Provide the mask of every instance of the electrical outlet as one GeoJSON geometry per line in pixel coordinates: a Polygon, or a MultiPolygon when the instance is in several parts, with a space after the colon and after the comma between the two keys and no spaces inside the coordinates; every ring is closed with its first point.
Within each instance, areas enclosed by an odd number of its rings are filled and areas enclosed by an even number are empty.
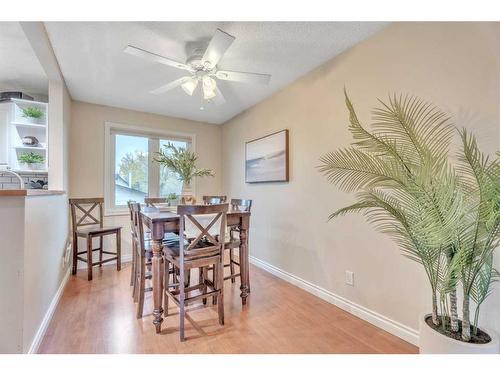
{"type": "Polygon", "coordinates": [[[351,271],[346,270],[345,273],[345,282],[347,285],[354,286],[354,273],[351,271]]]}

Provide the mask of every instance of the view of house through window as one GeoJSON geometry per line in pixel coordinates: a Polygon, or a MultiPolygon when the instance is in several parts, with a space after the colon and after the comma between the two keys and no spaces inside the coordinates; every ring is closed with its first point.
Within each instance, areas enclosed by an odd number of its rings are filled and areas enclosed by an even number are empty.
{"type": "Polygon", "coordinates": [[[118,208],[126,206],[128,201],[144,202],[144,198],[148,196],[154,196],[165,197],[172,193],[181,194],[182,184],[177,175],[154,162],[155,153],[149,150],[159,151],[166,144],[171,143],[177,147],[185,148],[189,146],[188,142],[175,140],[161,139],[145,136],[114,133],[114,165],[115,169],[114,178],[114,206],[118,208]]]}
{"type": "Polygon", "coordinates": [[[142,202],[148,194],[148,160],[149,156],[148,149],[148,138],[144,137],[117,134],[115,137],[115,206],[125,206],[128,200],[142,202]]]}

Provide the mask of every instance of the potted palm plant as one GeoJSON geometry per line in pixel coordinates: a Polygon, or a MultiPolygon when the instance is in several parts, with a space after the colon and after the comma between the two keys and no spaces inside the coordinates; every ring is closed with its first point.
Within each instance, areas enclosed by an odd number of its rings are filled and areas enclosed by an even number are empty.
{"type": "Polygon", "coordinates": [[[154,160],[164,167],[169,173],[175,173],[178,179],[183,183],[182,187],[181,200],[181,204],[194,204],[196,200],[192,192],[191,183],[194,177],[214,176],[215,174],[212,169],[201,168],[197,168],[196,164],[198,157],[195,153],[190,151],[186,148],[178,147],[168,142],[157,154],[157,156],[154,160]]]}
{"type": "Polygon", "coordinates": [[[445,114],[433,106],[415,97],[394,96],[374,110],[374,121],[371,132],[364,128],[359,121],[349,97],[345,91],[346,104],[350,114],[350,130],[354,139],[353,146],[328,153],[321,157],[319,169],[333,183],[348,192],[356,192],[357,202],[332,213],[330,219],[349,213],[362,212],[378,230],[394,238],[407,258],[422,264],[429,281],[431,294],[432,312],[421,317],[419,346],[421,353],[500,353],[499,340],[495,333],[479,328],[480,307],[491,291],[494,282],[498,280],[500,275],[493,265],[493,256],[500,240],[500,163],[498,158],[491,159],[480,151],[474,137],[465,130],[459,132],[462,144],[457,164],[450,161],[448,151],[454,130],[445,114]],[[462,289],[462,315],[458,314],[457,287],[462,289]],[[471,300],[475,306],[474,319],[470,316],[471,300]]]}

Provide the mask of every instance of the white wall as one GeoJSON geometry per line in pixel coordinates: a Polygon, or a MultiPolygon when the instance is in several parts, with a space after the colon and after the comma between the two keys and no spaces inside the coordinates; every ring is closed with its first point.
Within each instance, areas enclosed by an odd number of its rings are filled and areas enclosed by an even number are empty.
{"type": "MultiPolygon", "coordinates": [[[[221,178],[222,173],[221,164],[221,125],[213,125],[130,110],[76,101],[72,101],[71,131],[69,145],[70,152],[69,179],[69,196],[74,198],[83,197],[104,197],[104,154],[105,150],[104,127],[105,122],[111,122],[161,130],[195,134],[196,138],[195,152],[199,155],[199,166],[213,169],[216,174],[213,178],[209,177],[195,180],[196,195],[200,198],[204,195],[217,195],[222,191],[221,178]]],[[[131,251],[130,226],[128,214],[120,216],[109,216],[105,218],[105,224],[122,226],[122,251],[123,259],[130,259],[131,251]]],[[[109,239],[105,244],[112,246],[113,241],[109,239]]],[[[83,247],[83,242],[79,245],[83,247]]]]}
{"type": "MultiPolygon", "coordinates": [[[[401,256],[396,244],[385,236],[376,232],[360,215],[352,215],[327,223],[327,216],[336,209],[354,202],[354,196],[341,192],[316,170],[319,157],[325,153],[351,144],[352,139],[348,131],[348,113],[344,105],[343,88],[347,87],[360,119],[366,126],[370,121],[370,111],[377,103],[377,98],[386,99],[389,92],[414,94],[434,103],[452,115],[456,124],[473,130],[483,151],[492,153],[500,147],[500,48],[500,23],[402,23],[392,25],[295,82],[281,91],[223,125],[223,190],[230,197],[254,199],[250,238],[250,255],[321,288],[327,292],[350,301],[407,327],[411,332],[418,328],[419,313],[430,311],[430,298],[427,280],[421,267],[401,256]],[[290,183],[244,184],[244,142],[286,128],[290,130],[290,183]],[[354,287],[344,284],[346,269],[354,272],[354,287]]],[[[500,331],[500,284],[483,308],[482,321],[484,326],[500,331]]],[[[496,261],[500,268],[500,255],[496,261]]]]}
{"type": "Polygon", "coordinates": [[[54,298],[58,299],[58,290],[63,286],[69,263],[69,257],[65,257],[67,237],[63,229],[67,227],[67,195],[38,196],[0,197],[0,255],[2,260],[0,267],[0,353],[24,353],[36,349],[42,337],[43,331],[48,323],[54,298]]]}
{"type": "Polygon", "coordinates": [[[71,258],[65,255],[68,239],[67,234],[68,221],[67,194],[62,195],[26,197],[25,207],[24,260],[24,286],[23,290],[24,302],[23,325],[23,352],[28,352],[33,343],[33,339],[41,340],[37,335],[51,304],[57,293],[67,274],[71,258]]]}
{"type": "Polygon", "coordinates": [[[24,223],[25,219],[24,204],[24,197],[0,197],[0,288],[0,353],[18,353],[22,352],[23,346],[22,336],[23,322],[23,265],[24,239],[24,223]]]}
{"type": "Polygon", "coordinates": [[[48,153],[49,171],[48,175],[49,181],[49,189],[54,190],[62,190],[67,191],[69,183],[68,160],[68,143],[70,128],[71,104],[71,99],[64,82],[52,80],[49,83],[49,128],[48,141],[49,149],[48,153]]]}

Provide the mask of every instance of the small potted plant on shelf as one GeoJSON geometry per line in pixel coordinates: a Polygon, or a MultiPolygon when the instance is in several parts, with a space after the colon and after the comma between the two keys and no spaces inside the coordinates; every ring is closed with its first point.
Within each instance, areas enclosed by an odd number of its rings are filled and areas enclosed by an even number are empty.
{"type": "Polygon", "coordinates": [[[325,154],[320,160],[319,170],[333,183],[348,192],[356,192],[357,201],[352,205],[339,209],[330,215],[331,219],[350,213],[363,213],[376,229],[392,237],[397,242],[405,257],[422,264],[429,282],[432,311],[420,318],[419,348],[421,353],[500,353],[499,337],[491,330],[486,331],[479,326],[480,308],[491,293],[494,282],[500,280],[500,273],[495,269],[493,259],[500,240],[500,159],[487,156],[479,150],[474,136],[464,129],[458,132],[463,143],[456,162],[448,158],[448,151],[455,129],[450,125],[448,116],[431,105],[417,98],[406,96],[394,96],[373,111],[374,119],[371,131],[362,126],[346,93],[346,104],[350,114],[350,130],[354,139],[353,146],[325,154]],[[457,301],[460,295],[462,302],[460,315],[457,301]],[[475,311],[472,317],[470,311],[474,307],[475,311]]]}
{"type": "Polygon", "coordinates": [[[170,143],[167,143],[157,154],[157,156],[154,160],[164,167],[169,173],[175,173],[178,179],[183,183],[182,187],[181,200],[181,204],[194,204],[196,201],[192,193],[191,183],[194,177],[202,177],[209,176],[213,177],[215,174],[212,169],[198,168],[196,164],[198,157],[194,152],[192,152],[185,148],[177,147],[170,143]]]}
{"type": "Polygon", "coordinates": [[[45,160],[44,156],[41,155],[33,152],[27,152],[21,154],[18,159],[21,169],[32,170],[39,170],[44,168],[44,164],[45,160]]]}
{"type": "Polygon", "coordinates": [[[175,193],[169,193],[166,198],[170,206],[175,206],[177,205],[179,200],[179,196],[175,193]]]}
{"type": "Polygon", "coordinates": [[[42,110],[36,107],[24,107],[26,108],[22,108],[22,117],[27,118],[31,120],[36,122],[40,122],[45,114],[42,110]]]}

